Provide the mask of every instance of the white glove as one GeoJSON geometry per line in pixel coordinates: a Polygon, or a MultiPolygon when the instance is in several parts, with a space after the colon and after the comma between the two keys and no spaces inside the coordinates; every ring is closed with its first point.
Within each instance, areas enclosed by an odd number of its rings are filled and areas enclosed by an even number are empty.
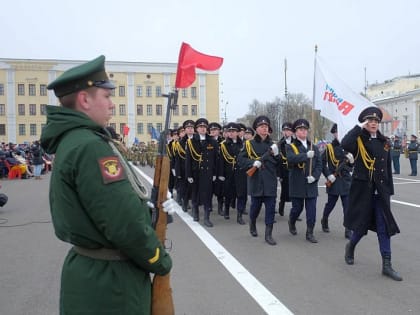
{"type": "Polygon", "coordinates": [[[212,177],[213,183],[216,179],[216,176],[214,176],[212,177]]]}
{"type": "Polygon", "coordinates": [[[336,178],[333,174],[331,174],[327,177],[330,182],[333,183],[335,182],[336,178]]]}
{"type": "Polygon", "coordinates": [[[313,158],[315,153],[314,152],[313,150],[309,150],[308,152],[307,150],[307,157],[309,158],[313,158]]]}
{"type": "Polygon", "coordinates": [[[352,153],[348,153],[345,155],[351,165],[352,164],[354,163],[354,155],[353,157],[352,153]]]}
{"type": "Polygon", "coordinates": [[[359,127],[363,129],[367,124],[368,122],[368,120],[364,120],[366,121],[357,124],[359,127]]]}
{"type": "Polygon", "coordinates": [[[260,168],[262,164],[260,161],[256,160],[255,162],[254,160],[253,166],[258,167],[256,168],[260,168]]]}
{"type": "Polygon", "coordinates": [[[181,211],[182,209],[180,206],[174,199],[171,198],[162,203],[163,209],[163,211],[171,215],[178,211],[181,211]]]}
{"type": "Polygon", "coordinates": [[[270,148],[271,148],[272,151],[274,156],[277,156],[279,154],[279,150],[277,144],[272,144],[270,148]]]}
{"type": "Polygon", "coordinates": [[[224,176],[220,176],[217,178],[221,181],[225,181],[225,177],[224,176]]]}
{"type": "Polygon", "coordinates": [[[307,178],[307,182],[310,184],[314,182],[315,182],[315,178],[312,176],[308,176],[307,178]]]}
{"type": "Polygon", "coordinates": [[[194,181],[192,177],[188,177],[187,180],[191,185],[194,181]]]}
{"type": "Polygon", "coordinates": [[[173,176],[177,176],[176,175],[175,169],[171,169],[173,176]]]}

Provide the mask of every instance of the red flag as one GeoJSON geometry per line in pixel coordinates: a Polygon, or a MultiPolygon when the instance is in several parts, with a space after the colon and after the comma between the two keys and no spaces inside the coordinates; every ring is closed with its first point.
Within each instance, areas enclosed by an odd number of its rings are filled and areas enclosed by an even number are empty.
{"type": "Polygon", "coordinates": [[[182,44],[179,55],[178,64],[175,87],[178,88],[186,88],[190,86],[195,80],[196,75],[195,72],[195,67],[203,70],[214,71],[220,68],[223,62],[223,58],[214,56],[207,55],[194,50],[189,44],[183,43],[182,44]]]}
{"type": "Polygon", "coordinates": [[[130,128],[126,125],[124,125],[123,130],[123,135],[126,136],[128,135],[129,131],[130,128]]]}

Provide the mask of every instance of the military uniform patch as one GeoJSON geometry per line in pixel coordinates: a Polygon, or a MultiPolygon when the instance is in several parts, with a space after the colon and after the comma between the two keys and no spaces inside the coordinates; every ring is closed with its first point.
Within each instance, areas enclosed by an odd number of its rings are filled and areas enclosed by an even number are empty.
{"type": "Polygon", "coordinates": [[[105,157],[98,160],[103,180],[104,184],[106,184],[122,180],[126,178],[125,173],[120,161],[119,160],[116,156],[108,156],[110,157],[105,157]]]}

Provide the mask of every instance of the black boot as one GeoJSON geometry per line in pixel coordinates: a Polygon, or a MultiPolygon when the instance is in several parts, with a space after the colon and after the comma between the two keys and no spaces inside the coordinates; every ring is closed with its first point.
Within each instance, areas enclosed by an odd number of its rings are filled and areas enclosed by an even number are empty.
{"type": "Polygon", "coordinates": [[[204,225],[208,227],[213,227],[213,223],[211,222],[209,218],[210,214],[210,209],[206,209],[205,212],[204,225]]]}
{"type": "Polygon", "coordinates": [[[272,237],[273,224],[268,224],[270,225],[266,225],[265,234],[265,241],[270,245],[275,245],[277,244],[275,240],[272,237]]]}
{"type": "Polygon", "coordinates": [[[295,226],[296,221],[289,218],[288,224],[289,226],[289,231],[292,235],[296,235],[297,233],[296,224],[295,226]]]}
{"type": "Polygon", "coordinates": [[[245,225],[246,224],[244,220],[243,221],[242,213],[238,211],[237,218],[237,223],[241,225],[245,225]]]}
{"type": "Polygon", "coordinates": [[[382,274],[396,281],[401,281],[403,280],[401,276],[394,270],[393,270],[391,262],[391,255],[389,254],[384,254],[382,258],[382,274]]]}
{"type": "Polygon", "coordinates": [[[223,214],[225,219],[227,220],[230,219],[229,212],[229,205],[225,205],[224,214],[223,214]]]}
{"type": "Polygon", "coordinates": [[[222,216],[223,216],[224,212],[223,214],[223,201],[219,201],[218,204],[218,214],[222,216]]]}
{"type": "Polygon", "coordinates": [[[256,227],[256,220],[250,220],[250,233],[253,237],[257,237],[258,235],[256,227]]]}
{"type": "Polygon", "coordinates": [[[346,228],[345,227],[345,231],[344,235],[346,239],[350,239],[352,235],[352,231],[350,229],[346,228]]]}
{"type": "Polygon", "coordinates": [[[177,192],[176,202],[180,205],[182,206],[182,200],[181,195],[177,192]]]}
{"type": "Polygon", "coordinates": [[[321,224],[323,232],[327,233],[331,232],[330,231],[328,223],[328,219],[327,217],[323,217],[321,220],[321,224]]]}
{"type": "Polygon", "coordinates": [[[312,243],[316,243],[318,242],[315,238],[313,233],[314,227],[309,227],[308,225],[306,233],[306,240],[307,240],[312,243]]]}
{"type": "Polygon", "coordinates": [[[182,210],[185,212],[187,212],[188,202],[188,200],[183,199],[182,202],[182,210]]]}
{"type": "Polygon", "coordinates": [[[280,216],[284,216],[284,211],[285,203],[282,199],[279,203],[279,214],[280,216]]]}
{"type": "Polygon", "coordinates": [[[195,221],[199,221],[199,211],[198,206],[193,206],[192,212],[193,216],[193,220],[195,221]]]}
{"type": "Polygon", "coordinates": [[[350,241],[346,244],[345,249],[345,262],[349,265],[353,265],[354,263],[354,255],[355,245],[350,241]]]}

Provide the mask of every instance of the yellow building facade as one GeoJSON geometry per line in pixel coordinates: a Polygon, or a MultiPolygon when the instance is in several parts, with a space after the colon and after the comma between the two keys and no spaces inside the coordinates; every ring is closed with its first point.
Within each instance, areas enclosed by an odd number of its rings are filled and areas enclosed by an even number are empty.
{"type": "MultiPolygon", "coordinates": [[[[46,122],[45,108],[47,104],[59,106],[58,101],[53,92],[46,89],[47,85],[62,73],[69,69],[86,61],[56,60],[0,59],[0,141],[18,143],[31,142],[40,138],[42,129],[46,122]]],[[[167,98],[162,95],[174,91],[177,63],[152,63],[113,61],[106,61],[106,69],[111,80],[115,86],[113,101],[115,105],[115,112],[110,124],[122,136],[125,124],[129,127],[129,132],[124,141],[130,146],[134,141],[150,142],[151,138],[151,130],[153,126],[159,133],[164,128],[167,108],[167,98]]],[[[209,72],[197,70],[196,80],[191,87],[179,90],[178,106],[172,110],[170,128],[176,128],[188,119],[196,120],[202,116],[210,121],[219,122],[219,72],[209,72]]]]}

